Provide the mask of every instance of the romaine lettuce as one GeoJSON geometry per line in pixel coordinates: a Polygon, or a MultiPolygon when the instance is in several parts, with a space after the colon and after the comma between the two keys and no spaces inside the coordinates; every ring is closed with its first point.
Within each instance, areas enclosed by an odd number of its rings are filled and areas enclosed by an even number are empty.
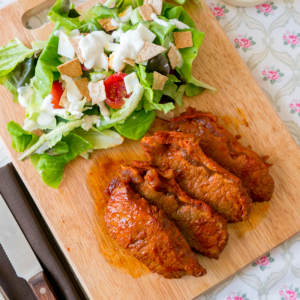
{"type": "Polygon", "coordinates": [[[164,2],[163,1],[163,5],[162,16],[166,17],[168,19],[177,19],[182,22],[189,26],[191,28],[197,29],[196,28],[194,21],[192,19],[182,6],[177,6],[164,2]]]}
{"type": "Polygon", "coordinates": [[[92,7],[89,11],[91,13],[99,18],[103,19],[112,17],[117,19],[118,17],[118,9],[117,7],[113,8],[109,8],[100,4],[101,3],[97,3],[96,5],[92,7]]]}
{"type": "Polygon", "coordinates": [[[15,40],[11,40],[8,45],[7,45],[0,47],[0,76],[2,76],[6,75],[12,71],[18,64],[27,58],[29,58],[38,50],[35,48],[30,49],[21,43],[21,41],[16,38],[15,40]]]}
{"type": "Polygon", "coordinates": [[[12,148],[17,152],[21,152],[25,151],[27,147],[28,147],[32,140],[35,135],[32,132],[26,131],[17,123],[13,121],[10,121],[7,125],[7,129],[9,134],[12,138],[12,148]]]}
{"type": "Polygon", "coordinates": [[[167,26],[164,26],[152,21],[147,22],[148,27],[156,36],[155,40],[154,41],[155,44],[162,45],[163,42],[166,36],[176,28],[176,26],[169,22],[167,21],[169,20],[163,17],[161,17],[159,18],[167,22],[167,26]]]}
{"type": "Polygon", "coordinates": [[[59,77],[59,73],[57,67],[62,63],[58,60],[59,54],[57,53],[58,49],[59,38],[54,35],[54,32],[60,28],[61,24],[57,22],[53,31],[38,61],[35,72],[36,78],[37,83],[42,96],[42,97],[46,97],[51,91],[53,81],[54,81],[55,77],[59,77]]]}
{"type": "Polygon", "coordinates": [[[124,123],[115,125],[116,130],[123,136],[134,140],[138,140],[142,138],[146,133],[148,131],[154,120],[156,115],[155,111],[151,111],[145,112],[145,110],[141,110],[139,111],[135,111],[126,119],[124,123]]]}
{"type": "Polygon", "coordinates": [[[81,154],[92,148],[92,145],[85,140],[81,137],[73,133],[69,133],[66,137],[63,138],[63,142],[65,142],[69,150],[68,152],[62,155],[52,156],[47,153],[40,155],[34,154],[32,158],[32,162],[37,169],[44,183],[53,188],[58,188],[63,176],[64,169],[66,164],[81,154]]]}
{"type": "Polygon", "coordinates": [[[60,141],[54,146],[55,147],[49,149],[45,152],[48,152],[46,153],[52,156],[56,156],[68,153],[69,152],[69,148],[66,142],[60,141]]]}
{"type": "Polygon", "coordinates": [[[48,133],[42,135],[37,142],[25,151],[19,158],[19,160],[24,160],[30,156],[31,155],[46,142],[49,143],[50,148],[54,146],[57,142],[61,140],[63,136],[67,134],[74,129],[82,125],[84,121],[83,119],[79,120],[73,121],[63,124],[62,124],[54,129],[48,133]]]}
{"type": "Polygon", "coordinates": [[[78,15],[79,15],[74,6],[70,0],[57,0],[56,2],[51,9],[48,14],[48,19],[52,22],[54,23],[59,22],[65,29],[70,31],[76,29],[82,25],[81,21],[79,19],[78,15]]]}
{"type": "Polygon", "coordinates": [[[7,88],[12,94],[14,102],[18,102],[18,95],[17,88],[25,85],[30,83],[30,79],[34,76],[39,50],[45,45],[40,42],[31,43],[34,45],[33,49],[29,49],[22,44],[18,39],[16,42],[12,41],[6,46],[0,48],[0,62],[1,66],[0,71],[1,75],[0,80],[0,84],[7,88]],[[7,53],[8,46],[10,46],[9,50],[7,53]],[[13,54],[11,56],[10,50],[13,54]]]}
{"type": "Polygon", "coordinates": [[[117,133],[117,132],[110,130],[104,130],[100,132],[99,130],[94,127],[93,126],[90,130],[86,131],[81,128],[78,128],[73,131],[76,134],[80,136],[90,143],[93,147],[93,149],[105,149],[117,146],[123,143],[124,138],[117,133]]]}

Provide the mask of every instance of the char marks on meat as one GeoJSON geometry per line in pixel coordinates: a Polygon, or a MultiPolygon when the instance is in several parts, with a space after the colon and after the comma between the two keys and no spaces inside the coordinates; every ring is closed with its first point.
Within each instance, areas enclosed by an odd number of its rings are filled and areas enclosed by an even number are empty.
{"type": "Polygon", "coordinates": [[[157,206],[165,212],[167,216],[176,226],[183,235],[189,245],[193,250],[210,258],[218,259],[220,254],[226,245],[228,240],[227,225],[226,219],[213,210],[211,207],[202,201],[191,198],[181,189],[174,179],[174,171],[169,169],[165,172],[162,172],[153,167],[148,162],[133,161],[130,166],[126,165],[121,166],[121,175],[123,180],[130,183],[134,190],[148,201],[149,203],[157,206]]]}
{"type": "Polygon", "coordinates": [[[190,196],[196,199],[201,200],[210,205],[230,222],[236,222],[243,221],[248,219],[251,211],[252,201],[243,187],[240,179],[221,167],[216,163],[205,155],[199,146],[200,140],[195,135],[176,132],[156,132],[154,136],[142,138],[141,144],[149,161],[162,170],[173,169],[175,173],[175,178],[181,188],[190,196]]]}
{"type": "Polygon", "coordinates": [[[218,117],[209,113],[197,111],[191,107],[186,110],[188,111],[176,118],[171,119],[170,126],[171,130],[194,134],[200,138],[200,146],[205,154],[216,162],[221,166],[229,171],[236,176],[241,179],[243,185],[247,190],[253,201],[260,202],[270,200],[274,189],[274,182],[269,173],[269,164],[257,154],[251,150],[242,146],[234,136],[218,123],[218,117]]]}
{"type": "Polygon", "coordinates": [[[134,191],[130,185],[119,178],[112,181],[106,191],[110,197],[105,216],[105,221],[109,232],[119,245],[126,250],[128,254],[132,255],[143,263],[153,272],[155,272],[167,278],[180,278],[185,275],[190,275],[198,277],[202,276],[206,274],[206,270],[199,265],[196,255],[191,250],[184,238],[173,223],[168,219],[164,212],[154,205],[150,205],[147,201],[134,191]]]}

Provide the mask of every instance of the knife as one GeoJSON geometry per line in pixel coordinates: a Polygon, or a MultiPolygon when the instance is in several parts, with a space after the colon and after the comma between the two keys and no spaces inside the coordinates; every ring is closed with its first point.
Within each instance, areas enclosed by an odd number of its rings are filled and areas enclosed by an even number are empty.
{"type": "Polygon", "coordinates": [[[0,300],[9,300],[7,296],[1,286],[0,287],[0,300]]]}
{"type": "Polygon", "coordinates": [[[23,278],[27,281],[38,300],[57,300],[39,262],[38,261],[34,253],[11,212],[3,198],[0,196],[0,242],[10,261],[16,272],[17,276],[23,278]]]}

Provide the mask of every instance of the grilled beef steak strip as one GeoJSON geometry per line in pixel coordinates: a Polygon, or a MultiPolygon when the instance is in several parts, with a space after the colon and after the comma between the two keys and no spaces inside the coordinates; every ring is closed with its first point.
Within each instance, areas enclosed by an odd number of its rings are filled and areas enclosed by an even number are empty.
{"type": "Polygon", "coordinates": [[[272,165],[265,162],[267,161],[251,150],[242,146],[234,136],[218,123],[218,117],[209,113],[197,111],[190,107],[179,117],[171,119],[170,124],[171,130],[194,134],[200,137],[200,146],[205,154],[236,176],[241,179],[243,185],[247,190],[253,201],[260,202],[270,200],[274,189],[274,182],[269,173],[269,166],[272,165]]]}
{"type": "Polygon", "coordinates": [[[105,220],[108,230],[111,235],[121,247],[125,249],[127,253],[133,256],[143,263],[153,272],[155,272],[167,278],[180,278],[185,275],[191,275],[197,277],[202,276],[206,274],[206,270],[199,265],[196,255],[191,250],[184,238],[173,223],[168,219],[164,212],[157,207],[150,204],[138,194],[126,183],[119,178],[112,181],[106,191],[110,197],[105,216],[105,220]]]}
{"type": "Polygon", "coordinates": [[[150,203],[157,206],[165,212],[167,216],[176,226],[183,235],[191,249],[208,257],[218,259],[220,254],[225,247],[228,241],[227,224],[226,219],[214,211],[212,207],[202,201],[193,199],[186,194],[179,186],[174,179],[174,173],[171,169],[166,172],[161,172],[154,168],[148,162],[136,161],[132,161],[131,166],[125,165],[121,165],[121,175],[123,180],[130,183],[134,190],[138,193],[150,203]]]}
{"type": "Polygon", "coordinates": [[[174,170],[175,174],[175,179],[183,190],[190,196],[196,199],[201,200],[210,205],[230,222],[236,222],[243,221],[248,219],[251,211],[252,201],[243,187],[240,179],[221,167],[216,163],[205,155],[199,146],[199,139],[192,134],[187,134],[179,132],[156,132],[153,137],[145,137],[141,140],[141,144],[149,161],[157,167],[165,170],[170,168],[174,170]]]}

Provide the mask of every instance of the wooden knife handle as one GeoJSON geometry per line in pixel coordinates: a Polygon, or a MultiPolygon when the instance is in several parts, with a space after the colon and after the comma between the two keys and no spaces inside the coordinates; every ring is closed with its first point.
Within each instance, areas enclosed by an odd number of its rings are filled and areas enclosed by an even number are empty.
{"type": "Polygon", "coordinates": [[[43,271],[42,271],[30,279],[29,280],[28,282],[30,286],[38,300],[57,300],[57,299],[52,288],[51,288],[50,284],[43,271]]]}

